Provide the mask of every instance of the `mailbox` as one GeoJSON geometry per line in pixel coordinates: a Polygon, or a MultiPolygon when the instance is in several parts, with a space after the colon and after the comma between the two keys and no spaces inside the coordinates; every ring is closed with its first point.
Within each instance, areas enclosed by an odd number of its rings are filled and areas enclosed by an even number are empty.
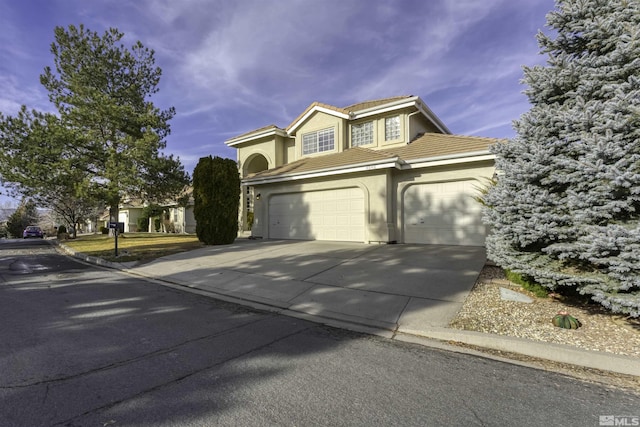
{"type": "Polygon", "coordinates": [[[117,230],[118,233],[124,233],[124,222],[109,222],[108,224],[108,228],[117,230]]]}

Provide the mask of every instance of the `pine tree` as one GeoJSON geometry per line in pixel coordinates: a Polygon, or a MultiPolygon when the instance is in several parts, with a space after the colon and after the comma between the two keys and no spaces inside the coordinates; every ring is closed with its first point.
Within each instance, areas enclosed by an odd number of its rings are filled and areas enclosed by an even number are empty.
{"type": "Polygon", "coordinates": [[[637,0],[559,0],[556,9],[547,15],[547,24],[554,36],[538,33],[538,41],[543,53],[548,56],[547,65],[524,68],[526,92],[532,106],[515,124],[517,135],[514,140],[494,146],[499,174],[497,182],[484,197],[486,221],[492,230],[487,240],[488,256],[503,267],[531,277],[541,284],[552,289],[573,287],[614,312],[626,313],[634,317],[640,316],[640,5],[637,0]]]}
{"type": "Polygon", "coordinates": [[[208,156],[200,159],[194,170],[193,177],[194,214],[196,222],[196,233],[200,241],[208,245],[231,244],[237,236],[238,230],[238,217],[240,194],[240,180],[237,165],[234,160],[208,156]]]}
{"type": "Polygon", "coordinates": [[[7,230],[9,235],[14,238],[21,238],[24,229],[29,225],[37,225],[39,218],[36,205],[32,200],[22,200],[20,204],[13,214],[7,219],[7,230]]]}
{"type": "Polygon", "coordinates": [[[0,115],[0,182],[17,193],[29,195],[43,206],[50,198],[59,203],[74,203],[91,198],[106,202],[110,206],[111,220],[118,221],[118,204],[123,196],[138,197],[148,201],[161,201],[178,193],[190,180],[178,158],[163,153],[170,130],[169,120],[175,115],[175,109],[159,110],[150,99],[157,92],[162,70],[155,65],[154,52],[136,41],[129,49],[120,42],[125,35],[112,27],[101,35],[82,26],[55,27],[55,40],[50,47],[55,67],[46,67],[39,80],[49,94],[49,99],[55,108],[56,114],[29,111],[24,105],[16,117],[0,115]]]}

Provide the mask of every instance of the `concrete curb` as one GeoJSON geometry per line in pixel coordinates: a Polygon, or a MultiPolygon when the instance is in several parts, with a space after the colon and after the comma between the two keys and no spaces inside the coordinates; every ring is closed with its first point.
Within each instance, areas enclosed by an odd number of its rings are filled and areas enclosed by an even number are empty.
{"type": "MultiPolygon", "coordinates": [[[[400,325],[339,314],[331,315],[304,312],[290,309],[286,306],[272,304],[262,299],[258,300],[249,295],[240,296],[231,292],[204,290],[195,286],[178,283],[156,276],[151,276],[130,270],[138,262],[126,263],[115,263],[77,252],[57,240],[51,243],[67,254],[85,262],[121,271],[169,287],[253,308],[258,310],[277,313],[330,326],[406,342],[489,357],[480,352],[450,345],[446,343],[458,343],[523,355],[551,361],[616,373],[640,377],[640,359],[631,357],[581,349],[571,346],[478,332],[437,327],[430,327],[424,330],[405,328],[400,325]]],[[[507,362],[523,364],[503,357],[490,357],[507,362]]]]}
{"type": "Polygon", "coordinates": [[[462,343],[490,349],[504,351],[547,360],[627,375],[640,376],[640,360],[633,357],[586,350],[567,345],[534,341],[525,339],[478,332],[443,328],[431,328],[426,331],[419,331],[400,328],[395,338],[402,341],[414,342],[415,337],[419,337],[441,341],[462,343]]]}

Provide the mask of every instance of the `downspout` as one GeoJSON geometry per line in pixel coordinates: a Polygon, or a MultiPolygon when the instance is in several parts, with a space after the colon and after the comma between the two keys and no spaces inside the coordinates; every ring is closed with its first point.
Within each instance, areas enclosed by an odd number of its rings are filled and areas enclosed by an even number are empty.
{"type": "Polygon", "coordinates": [[[411,142],[410,131],[410,117],[420,113],[419,109],[418,111],[416,111],[407,115],[406,118],[406,135],[405,133],[406,144],[408,144],[411,142]]]}

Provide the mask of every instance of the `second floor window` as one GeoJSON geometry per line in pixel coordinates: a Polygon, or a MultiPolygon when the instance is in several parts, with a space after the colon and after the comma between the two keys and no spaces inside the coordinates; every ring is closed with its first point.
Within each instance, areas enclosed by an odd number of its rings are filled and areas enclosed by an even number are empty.
{"type": "Polygon", "coordinates": [[[334,128],[330,128],[304,134],[302,142],[303,144],[303,155],[304,155],[327,151],[332,151],[334,148],[334,128]]]}
{"type": "Polygon", "coordinates": [[[400,139],[400,116],[395,116],[393,117],[389,117],[385,119],[385,141],[388,141],[400,139]]]}
{"type": "Polygon", "coordinates": [[[369,121],[364,123],[359,124],[355,124],[351,126],[351,146],[354,147],[371,144],[373,143],[373,122],[369,121]]]}

